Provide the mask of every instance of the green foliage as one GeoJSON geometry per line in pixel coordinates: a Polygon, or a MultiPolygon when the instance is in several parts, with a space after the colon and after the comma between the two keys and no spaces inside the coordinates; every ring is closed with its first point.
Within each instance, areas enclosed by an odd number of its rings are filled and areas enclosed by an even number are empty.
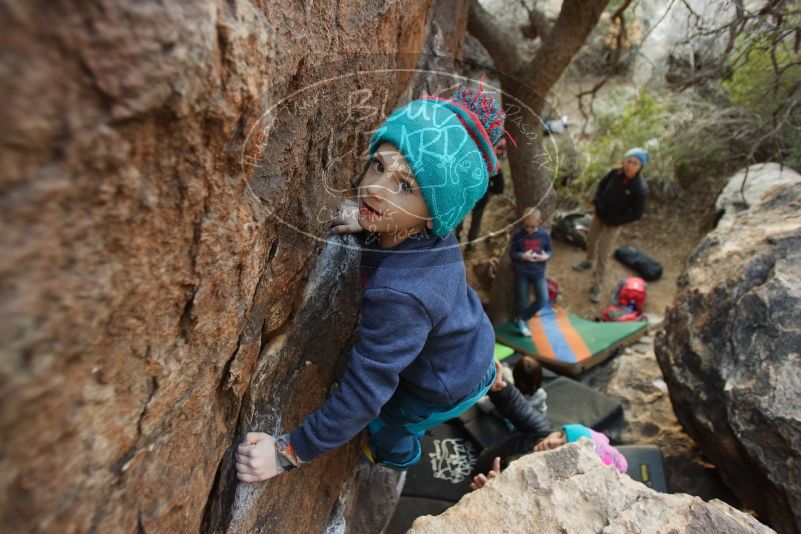
{"type": "Polygon", "coordinates": [[[779,128],[778,137],[784,146],[773,147],[790,167],[801,168],[801,106],[798,101],[801,90],[798,86],[801,75],[801,50],[795,50],[792,34],[782,38],[774,32],[763,33],[754,31],[740,37],[737,42],[738,53],[729,64],[732,74],[730,79],[724,81],[721,85],[731,102],[758,117],[767,132],[783,119],[784,125],[779,128]],[[795,102],[794,106],[787,108],[789,102],[795,102]]]}
{"type": "Polygon", "coordinates": [[[731,62],[732,77],[721,84],[734,104],[743,105],[753,110],[769,114],[784,100],[788,97],[795,82],[801,78],[801,51],[796,52],[790,47],[781,44],[775,48],[776,73],[771,55],[771,43],[772,39],[770,35],[762,35],[750,38],[743,38],[738,48],[746,48],[739,60],[731,62]]]}
{"type": "MultiPolygon", "coordinates": [[[[673,195],[678,193],[680,184],[687,184],[705,175],[723,175],[743,166],[762,161],[778,161],[801,170],[801,50],[795,47],[795,33],[755,23],[739,37],[724,74],[726,79],[711,79],[708,83],[680,91],[665,90],[658,93],[644,90],[633,95],[620,91],[608,91],[596,102],[593,129],[589,138],[578,143],[575,158],[561,161],[554,182],[561,196],[567,198],[590,194],[595,183],[613,167],[619,166],[626,150],[639,145],[648,150],[650,160],[644,174],[654,192],[673,195]]],[[[788,27],[801,27],[801,16],[797,19],[788,27]]]]}
{"type": "Polygon", "coordinates": [[[671,107],[670,102],[644,89],[620,109],[613,109],[597,115],[596,132],[593,139],[579,143],[579,149],[583,157],[580,176],[570,184],[573,190],[586,191],[612,168],[621,165],[624,153],[629,149],[638,146],[648,149],[650,162],[642,174],[656,190],[669,191],[674,189],[675,134],[682,120],[681,113],[671,107]]]}

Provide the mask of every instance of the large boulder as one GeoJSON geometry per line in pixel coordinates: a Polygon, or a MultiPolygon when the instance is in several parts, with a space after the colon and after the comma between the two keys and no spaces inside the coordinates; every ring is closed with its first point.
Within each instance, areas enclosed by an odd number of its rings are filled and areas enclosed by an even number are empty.
{"type": "Polygon", "coordinates": [[[666,494],[657,492],[602,463],[588,440],[583,439],[551,451],[526,455],[513,463],[498,477],[479,490],[465,496],[457,504],[438,516],[423,516],[414,522],[408,534],[458,534],[498,532],[511,533],[608,533],[641,532],[669,534],[711,532],[766,534],[772,531],[751,517],[720,501],[705,502],[699,498],[683,494],[666,494]]]}
{"type": "Polygon", "coordinates": [[[766,189],[758,201],[747,194],[748,205],[738,207],[737,215],[705,237],[692,256],[678,282],[678,294],[665,319],[665,329],[657,337],[655,350],[678,419],[742,502],[780,532],[801,532],[801,183],[793,182],[766,189]]]}
{"type": "Polygon", "coordinates": [[[719,217],[717,228],[722,231],[730,226],[737,218],[738,214],[751,208],[759,202],[769,190],[779,185],[789,185],[801,183],[801,174],[790,168],[777,163],[762,163],[745,168],[728,179],[726,184],[716,200],[715,207],[719,217]]]}
{"type": "Polygon", "coordinates": [[[323,241],[332,212],[363,170],[370,133],[413,87],[422,49],[458,55],[466,25],[466,9],[433,11],[434,1],[295,2],[115,0],[74,4],[35,0],[7,3],[0,11],[4,37],[0,46],[0,98],[3,102],[0,162],[0,522],[5,532],[239,532],[277,531],[320,532],[330,523],[368,531],[369,510],[387,509],[397,477],[363,466],[352,444],[264,485],[237,485],[230,452],[248,430],[288,431],[320,403],[343,369],[359,310],[353,242],[339,238],[323,241]],[[431,19],[440,21],[429,45],[431,19]]]}

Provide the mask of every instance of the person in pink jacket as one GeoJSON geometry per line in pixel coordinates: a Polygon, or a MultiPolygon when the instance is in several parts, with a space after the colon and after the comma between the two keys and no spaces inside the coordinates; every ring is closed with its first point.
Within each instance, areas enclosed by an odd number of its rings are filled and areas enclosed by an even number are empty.
{"type": "Polygon", "coordinates": [[[553,449],[565,444],[577,441],[581,438],[584,437],[592,441],[596,452],[604,464],[614,466],[620,473],[626,474],[628,466],[625,457],[610,444],[607,436],[580,424],[571,424],[563,426],[561,431],[555,432],[546,437],[534,447],[534,452],[553,449]]]}
{"type": "MultiPolygon", "coordinates": [[[[608,437],[581,424],[570,424],[562,426],[560,431],[553,432],[542,439],[533,447],[533,453],[555,449],[569,443],[577,441],[583,437],[589,439],[593,444],[596,452],[604,464],[612,466],[622,474],[626,474],[628,466],[626,458],[616,449],[610,445],[608,437]]],[[[501,470],[501,456],[494,458],[491,470],[485,475],[481,473],[475,476],[470,486],[470,490],[476,490],[484,486],[489,480],[498,476],[501,470]]],[[[518,455],[505,458],[505,464],[519,457],[518,455]]]]}

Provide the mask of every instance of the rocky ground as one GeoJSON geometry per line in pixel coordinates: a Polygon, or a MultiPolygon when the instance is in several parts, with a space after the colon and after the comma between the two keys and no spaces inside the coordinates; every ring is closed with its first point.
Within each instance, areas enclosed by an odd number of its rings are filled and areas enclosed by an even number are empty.
{"type": "MultiPolygon", "coordinates": [[[[612,440],[621,443],[658,445],[663,453],[670,490],[699,496],[705,499],[718,498],[736,506],[740,503],[722,483],[713,465],[703,458],[699,449],[678,423],[654,353],[652,334],[661,326],[653,325],[650,334],[614,358],[585,374],[582,381],[598,390],[623,400],[626,419],[608,432],[612,440]]],[[[637,223],[624,227],[618,244],[631,243],[658,260],[663,265],[663,278],[649,283],[646,310],[657,323],[672,303],[676,292],[676,282],[693,250],[714,222],[714,201],[722,185],[722,180],[708,179],[695,182],[676,199],[655,198],[650,202],[645,217],[637,223]]],[[[484,215],[481,234],[484,238],[477,242],[472,250],[465,254],[469,280],[485,303],[489,300],[492,281],[498,257],[504,254],[507,241],[504,231],[514,224],[514,206],[510,196],[493,196],[484,215]]],[[[555,240],[554,257],[548,268],[548,275],[560,284],[564,306],[585,317],[596,317],[609,302],[617,280],[634,275],[633,271],[613,260],[603,291],[602,304],[593,304],[587,297],[590,281],[590,274],[574,272],[570,266],[584,258],[584,250],[555,240]]],[[[507,191],[511,191],[511,184],[507,182],[507,191]]]]}
{"type": "Polygon", "coordinates": [[[677,534],[687,532],[768,533],[772,531],[749,516],[717,500],[709,502],[684,494],[671,495],[657,492],[618,473],[614,468],[604,465],[595,454],[589,441],[581,440],[551,451],[527,455],[514,462],[498,477],[479,490],[466,495],[459,503],[438,516],[427,516],[416,519],[409,532],[413,534],[435,533],[439,534],[500,532],[515,533],[534,532],[553,533],[576,532],[644,532],[677,534]]]}
{"type": "Polygon", "coordinates": [[[700,450],[677,421],[662,374],[654,354],[653,335],[649,334],[604,364],[586,373],[582,381],[602,392],[622,400],[624,407],[624,420],[607,432],[613,442],[625,444],[650,444],[659,446],[664,459],[668,485],[671,491],[698,496],[706,500],[718,498],[738,507],[738,501],[722,482],[714,466],[703,458],[700,450]]]}

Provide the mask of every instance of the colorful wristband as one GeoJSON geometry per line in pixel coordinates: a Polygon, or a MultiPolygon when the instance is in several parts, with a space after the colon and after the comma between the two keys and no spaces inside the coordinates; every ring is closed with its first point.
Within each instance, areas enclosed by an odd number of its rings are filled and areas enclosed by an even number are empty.
{"type": "Polygon", "coordinates": [[[298,456],[290,442],[288,433],[278,437],[275,441],[276,457],[278,461],[278,465],[285,471],[293,469],[304,463],[298,456]]]}

